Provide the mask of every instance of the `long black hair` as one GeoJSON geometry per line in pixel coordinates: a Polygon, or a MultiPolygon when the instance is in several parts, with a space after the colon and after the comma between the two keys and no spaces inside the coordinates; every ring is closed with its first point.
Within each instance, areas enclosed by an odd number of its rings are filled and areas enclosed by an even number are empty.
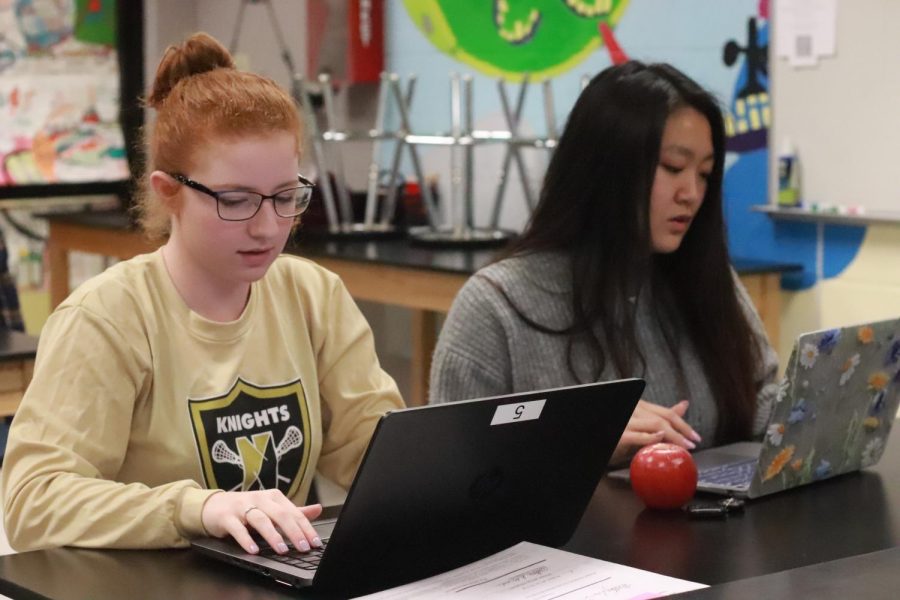
{"type": "MultiPolygon", "coordinates": [[[[558,250],[570,257],[572,289],[572,321],[566,329],[551,329],[529,318],[513,305],[521,318],[532,328],[569,337],[569,366],[574,375],[573,344],[582,340],[594,356],[595,380],[609,362],[620,377],[637,374],[645,364],[637,342],[633,298],[649,285],[658,319],[661,323],[682,322],[700,359],[719,410],[716,439],[720,442],[750,437],[757,402],[754,375],[761,354],[739,302],[729,260],[722,209],[722,191],[725,134],[721,112],[715,99],[694,81],[670,65],[629,62],[608,68],[593,78],[577,99],[547,170],[538,203],[523,234],[503,256],[558,250]],[[650,198],[666,122],[673,111],[690,106],[708,119],[715,156],[704,200],[678,250],[669,254],[653,253],[649,222],[650,198]]],[[[677,344],[671,329],[663,325],[670,351],[679,365],[677,344]]]]}

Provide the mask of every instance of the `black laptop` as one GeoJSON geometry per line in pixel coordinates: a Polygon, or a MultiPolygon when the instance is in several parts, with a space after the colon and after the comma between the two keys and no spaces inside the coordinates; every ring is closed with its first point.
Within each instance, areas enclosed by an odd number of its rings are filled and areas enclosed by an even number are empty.
{"type": "Polygon", "coordinates": [[[348,595],[364,594],[407,583],[467,564],[523,541],[557,547],[569,540],[586,508],[644,388],[644,380],[631,379],[399,410],[386,414],[380,420],[337,520],[315,524],[326,545],[320,555],[290,552],[287,556],[246,554],[233,540],[197,539],[192,546],[205,553],[297,587],[313,586],[318,591],[348,595]]]}

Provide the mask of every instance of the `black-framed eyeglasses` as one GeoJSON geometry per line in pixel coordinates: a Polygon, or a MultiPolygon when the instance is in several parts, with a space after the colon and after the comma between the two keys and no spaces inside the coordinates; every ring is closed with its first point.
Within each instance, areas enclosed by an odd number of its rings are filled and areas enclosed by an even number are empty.
{"type": "Polygon", "coordinates": [[[248,220],[256,216],[265,199],[271,199],[276,214],[281,217],[288,218],[299,216],[308,208],[311,198],[314,184],[301,175],[297,174],[299,186],[281,190],[271,195],[266,195],[251,191],[243,190],[225,190],[217,192],[181,174],[173,173],[169,175],[180,183],[216,199],[218,217],[227,221],[239,221],[248,220]]]}

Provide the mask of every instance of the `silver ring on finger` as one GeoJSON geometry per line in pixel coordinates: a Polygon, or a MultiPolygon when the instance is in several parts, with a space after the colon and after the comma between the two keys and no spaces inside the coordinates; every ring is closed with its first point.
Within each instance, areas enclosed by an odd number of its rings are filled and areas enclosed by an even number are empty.
{"type": "Polygon", "coordinates": [[[253,510],[260,510],[257,506],[253,505],[249,507],[244,511],[243,515],[245,522],[247,519],[248,513],[249,513],[253,510]]]}

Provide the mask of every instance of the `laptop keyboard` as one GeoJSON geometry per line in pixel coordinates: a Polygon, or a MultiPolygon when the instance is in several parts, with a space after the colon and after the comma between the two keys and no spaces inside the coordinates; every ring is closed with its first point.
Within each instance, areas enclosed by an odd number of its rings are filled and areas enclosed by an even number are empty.
{"type": "Polygon", "coordinates": [[[310,570],[315,570],[318,566],[322,555],[327,545],[327,539],[325,539],[321,548],[313,548],[308,552],[300,552],[294,551],[292,545],[288,543],[290,549],[288,553],[284,554],[278,554],[270,547],[260,547],[260,555],[272,560],[299,568],[310,570]]]}
{"type": "Polygon", "coordinates": [[[698,483],[721,487],[741,489],[749,488],[753,476],[755,472],[758,460],[755,458],[748,460],[705,468],[698,471],[698,483]]]}

